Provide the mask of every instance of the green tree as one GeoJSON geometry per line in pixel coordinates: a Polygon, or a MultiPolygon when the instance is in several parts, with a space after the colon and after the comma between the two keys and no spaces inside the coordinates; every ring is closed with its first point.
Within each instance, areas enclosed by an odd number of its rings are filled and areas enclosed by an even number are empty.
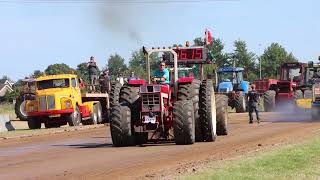
{"type": "Polygon", "coordinates": [[[76,73],[78,76],[78,77],[82,78],[82,79],[85,83],[86,84],[90,84],[89,75],[89,73],[87,67],[87,63],[85,62],[78,64],[76,69],[76,73]]]}
{"type": "Polygon", "coordinates": [[[282,46],[277,43],[273,43],[266,49],[265,49],[264,53],[260,56],[259,60],[261,61],[262,77],[265,78],[277,78],[278,73],[279,75],[278,71],[281,65],[282,64],[286,62],[296,62],[297,60],[295,56],[291,53],[288,53],[282,46]]]}
{"type": "Polygon", "coordinates": [[[231,53],[231,57],[230,60],[231,60],[230,64],[234,64],[235,67],[243,67],[245,71],[244,70],[244,75],[249,78],[250,81],[252,81],[257,78],[256,73],[257,72],[255,66],[255,57],[256,57],[254,53],[248,51],[247,47],[246,42],[241,40],[238,40],[234,42],[234,45],[235,49],[233,53],[231,53]]]}
{"type": "MultiPolygon", "coordinates": [[[[143,49],[138,50],[133,52],[129,61],[129,70],[135,72],[135,73],[139,78],[143,79],[147,79],[146,60],[146,58],[142,50],[143,49]]],[[[150,55],[150,66],[151,72],[159,68],[158,65],[161,59],[161,58],[157,56],[160,54],[156,53],[154,53],[150,55]]]]}
{"type": "Polygon", "coordinates": [[[120,55],[116,54],[114,54],[109,57],[108,62],[109,74],[113,76],[117,76],[120,73],[124,74],[127,70],[127,65],[125,63],[124,57],[123,59],[120,55]]]}
{"type": "Polygon", "coordinates": [[[45,70],[45,74],[50,75],[65,74],[69,74],[69,73],[73,74],[75,71],[75,70],[71,68],[67,65],[63,63],[59,64],[53,64],[48,66],[45,70]]]}
{"type": "Polygon", "coordinates": [[[37,78],[45,74],[43,72],[39,70],[35,70],[31,76],[29,77],[37,78]]]}

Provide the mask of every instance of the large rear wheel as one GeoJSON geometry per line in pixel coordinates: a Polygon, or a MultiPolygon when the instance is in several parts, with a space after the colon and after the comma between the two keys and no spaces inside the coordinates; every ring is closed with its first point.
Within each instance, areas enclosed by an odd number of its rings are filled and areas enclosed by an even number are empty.
{"type": "MultiPolygon", "coordinates": [[[[264,100],[264,110],[265,112],[269,112],[274,111],[275,107],[276,103],[275,105],[275,100],[276,92],[273,90],[269,90],[265,92],[263,96],[264,100]]],[[[301,94],[302,96],[302,91],[301,94]]]]}
{"type": "Polygon", "coordinates": [[[208,142],[215,141],[217,135],[216,132],[216,126],[217,122],[216,115],[216,108],[215,95],[212,81],[210,80],[207,80],[203,81],[200,87],[200,98],[199,105],[200,109],[199,109],[201,125],[202,129],[203,136],[203,140],[208,142]]]}
{"type": "Polygon", "coordinates": [[[195,123],[195,141],[199,142],[204,140],[203,139],[201,125],[199,111],[199,94],[201,81],[195,79],[195,80],[192,81],[192,83],[186,84],[179,84],[178,92],[178,96],[177,97],[178,101],[183,100],[192,100],[193,104],[194,115],[195,123]]]}
{"type": "Polygon", "coordinates": [[[174,139],[176,144],[181,145],[193,144],[195,141],[195,125],[193,108],[193,104],[191,100],[186,100],[188,101],[179,101],[175,102],[173,109],[173,119],[174,139]]]}
{"type": "Polygon", "coordinates": [[[246,100],[245,95],[241,90],[240,92],[236,92],[235,99],[234,98],[234,103],[236,111],[236,113],[241,113],[246,112],[246,100]]]}
{"type": "Polygon", "coordinates": [[[122,86],[119,82],[112,82],[111,85],[109,100],[110,106],[111,107],[116,104],[119,103],[119,98],[120,90],[122,86]]]}
{"type": "Polygon", "coordinates": [[[112,107],[111,113],[110,126],[111,135],[114,146],[120,147],[129,146],[135,145],[134,140],[134,131],[132,127],[131,120],[131,111],[129,107],[127,106],[123,106],[119,104],[117,104],[112,107]]]}
{"type": "Polygon", "coordinates": [[[216,94],[216,102],[217,124],[217,135],[227,135],[228,133],[227,129],[228,117],[228,97],[224,95],[220,94],[216,94]]]}

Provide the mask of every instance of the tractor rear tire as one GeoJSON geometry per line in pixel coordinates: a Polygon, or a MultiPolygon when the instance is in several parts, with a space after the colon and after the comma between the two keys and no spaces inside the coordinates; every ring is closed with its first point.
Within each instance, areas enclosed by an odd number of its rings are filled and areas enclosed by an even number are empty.
{"type": "Polygon", "coordinates": [[[303,92],[300,90],[296,90],[294,93],[294,99],[303,99],[304,97],[303,96],[303,92]]]}
{"type": "Polygon", "coordinates": [[[78,106],[76,106],[76,109],[75,107],[74,112],[69,115],[66,116],[67,121],[70,127],[71,126],[79,126],[81,122],[81,114],[78,106]]]}
{"type": "Polygon", "coordinates": [[[305,90],[304,93],[304,98],[307,99],[311,99],[313,96],[312,90],[305,90]]]}
{"type": "Polygon", "coordinates": [[[199,94],[201,81],[199,80],[194,79],[191,84],[180,84],[178,89],[178,93],[177,97],[178,101],[187,100],[192,100],[193,104],[194,115],[195,123],[195,140],[196,142],[200,142],[203,141],[202,131],[201,126],[199,111],[199,94]]]}
{"type": "Polygon", "coordinates": [[[28,125],[29,129],[41,129],[41,122],[39,118],[35,117],[30,117],[26,120],[28,120],[28,125]]]}
{"type": "Polygon", "coordinates": [[[187,100],[187,101],[176,101],[173,107],[173,119],[174,139],[176,144],[179,145],[184,145],[193,144],[195,141],[195,125],[193,108],[193,104],[191,100],[187,100]]]}
{"type": "Polygon", "coordinates": [[[245,95],[241,90],[240,92],[236,92],[235,98],[234,101],[234,106],[236,110],[236,113],[241,113],[246,112],[246,100],[245,95]]]}
{"type": "Polygon", "coordinates": [[[111,107],[114,105],[119,103],[119,98],[120,90],[122,86],[119,82],[112,82],[111,85],[109,100],[110,106],[111,107]]]}
{"type": "Polygon", "coordinates": [[[117,104],[112,107],[111,113],[110,126],[111,135],[114,146],[118,147],[122,147],[135,145],[134,135],[134,131],[132,127],[131,118],[131,111],[129,107],[118,104],[117,104]]]}
{"type": "Polygon", "coordinates": [[[119,103],[122,104],[129,106],[131,113],[132,122],[138,121],[140,118],[140,102],[139,91],[139,87],[129,86],[123,86],[120,92],[119,103]]]}
{"type": "Polygon", "coordinates": [[[274,111],[275,107],[275,98],[276,92],[273,90],[269,90],[265,92],[263,98],[264,96],[264,111],[266,112],[270,112],[274,111]]]}
{"type": "Polygon", "coordinates": [[[204,141],[211,142],[216,140],[217,133],[216,132],[217,119],[216,118],[216,108],[215,95],[212,81],[210,80],[204,80],[201,85],[200,88],[200,92],[199,111],[200,117],[202,130],[203,138],[204,141]]]}
{"type": "Polygon", "coordinates": [[[216,102],[217,124],[217,135],[228,135],[227,125],[228,121],[228,97],[224,95],[220,94],[216,94],[216,102]]]}

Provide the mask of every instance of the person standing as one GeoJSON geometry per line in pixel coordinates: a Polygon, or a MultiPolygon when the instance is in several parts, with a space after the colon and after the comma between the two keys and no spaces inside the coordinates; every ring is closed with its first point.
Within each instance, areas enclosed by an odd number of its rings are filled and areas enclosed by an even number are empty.
{"type": "Polygon", "coordinates": [[[91,55],[90,60],[87,64],[88,72],[89,72],[90,84],[90,91],[96,92],[95,91],[95,86],[97,85],[98,77],[98,67],[95,60],[93,56],[92,57],[91,55]]]}
{"type": "Polygon", "coordinates": [[[255,111],[257,122],[260,123],[259,110],[258,108],[259,104],[259,100],[260,98],[258,93],[255,88],[255,84],[251,85],[251,89],[248,94],[248,100],[249,116],[249,123],[252,124],[253,122],[253,118],[252,114],[254,110],[255,111]]]}
{"type": "Polygon", "coordinates": [[[110,81],[109,72],[107,69],[104,71],[103,72],[99,78],[99,80],[101,88],[101,92],[104,93],[109,93],[110,89],[110,81]]]}

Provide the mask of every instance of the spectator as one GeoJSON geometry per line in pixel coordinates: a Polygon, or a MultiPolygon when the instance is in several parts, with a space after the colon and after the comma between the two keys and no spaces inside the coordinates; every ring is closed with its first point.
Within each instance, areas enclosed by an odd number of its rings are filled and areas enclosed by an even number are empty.
{"type": "Polygon", "coordinates": [[[96,92],[95,91],[95,86],[97,85],[98,77],[98,67],[93,56],[92,57],[91,55],[90,60],[87,64],[88,72],[89,72],[90,84],[90,91],[96,92]]]}

